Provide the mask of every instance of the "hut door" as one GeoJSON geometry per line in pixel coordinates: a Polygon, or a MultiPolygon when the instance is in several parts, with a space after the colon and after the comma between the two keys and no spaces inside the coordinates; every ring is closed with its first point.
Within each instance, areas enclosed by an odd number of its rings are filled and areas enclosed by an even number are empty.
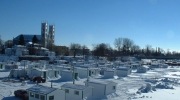
{"type": "Polygon", "coordinates": [[[55,71],[55,77],[57,77],[57,71],[55,71]]]}
{"type": "Polygon", "coordinates": [[[46,72],[43,72],[43,76],[46,80],[46,72]]]}
{"type": "Polygon", "coordinates": [[[91,70],[89,70],[89,76],[91,76],[91,70]]]}
{"type": "Polygon", "coordinates": [[[78,79],[78,73],[75,73],[75,74],[74,78],[77,79],[78,79]]]}

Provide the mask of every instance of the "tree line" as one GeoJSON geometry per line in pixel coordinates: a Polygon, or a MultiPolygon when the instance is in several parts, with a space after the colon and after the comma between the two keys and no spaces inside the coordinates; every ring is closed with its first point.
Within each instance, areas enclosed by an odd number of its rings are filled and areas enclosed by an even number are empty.
{"type": "MultiPolygon", "coordinates": [[[[86,45],[82,45],[78,43],[72,43],[68,46],[70,47],[65,47],[61,46],[59,49],[59,46],[54,45],[51,51],[55,51],[58,55],[64,55],[69,56],[67,55],[72,55],[75,57],[78,55],[83,55],[83,56],[87,55],[91,55],[99,57],[110,57],[127,56],[142,56],[147,57],[164,56],[173,56],[180,57],[180,53],[175,51],[165,50],[161,49],[163,48],[157,47],[153,48],[151,45],[147,45],[143,48],[142,48],[133,41],[132,39],[119,37],[114,40],[114,48],[113,48],[107,43],[101,43],[93,45],[93,46],[91,49],[91,51],[86,45]]],[[[0,37],[0,43],[1,51],[0,51],[2,54],[2,48],[5,47],[12,47],[12,42],[6,41],[4,42],[0,37]]],[[[20,35],[19,40],[19,45],[25,45],[25,41],[23,35],[20,35]]],[[[33,38],[32,39],[32,44],[39,43],[40,40],[38,40],[35,34],[33,38]]]]}

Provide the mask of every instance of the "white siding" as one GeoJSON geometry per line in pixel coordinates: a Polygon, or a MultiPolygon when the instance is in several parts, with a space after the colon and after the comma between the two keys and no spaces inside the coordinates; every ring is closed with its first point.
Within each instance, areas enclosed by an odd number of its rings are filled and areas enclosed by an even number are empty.
{"type": "Polygon", "coordinates": [[[46,96],[47,95],[41,94],[39,94],[39,99],[35,98],[35,94],[38,94],[34,92],[28,92],[29,96],[29,100],[40,100],[40,96],[43,95],[45,98],[45,100],[46,100],[46,96]],[[31,97],[30,93],[33,93],[34,95],[34,97],[31,97]]]}
{"type": "MultiPolygon", "coordinates": [[[[82,90],[68,89],[69,91],[69,93],[65,93],[65,96],[66,100],[82,100],[82,90]],[[77,95],[76,96],[75,91],[79,91],[79,95],[77,95]]],[[[68,88],[64,88],[62,86],[63,91],[64,90],[68,88]]]]}
{"type": "Polygon", "coordinates": [[[114,71],[104,71],[104,78],[114,78],[114,71]]]}
{"type": "Polygon", "coordinates": [[[65,91],[63,90],[57,89],[57,90],[52,92],[47,95],[47,100],[49,100],[49,96],[54,96],[54,100],[65,100],[65,91]]]}
{"type": "Polygon", "coordinates": [[[92,86],[93,88],[93,97],[101,97],[105,95],[105,85],[101,84],[92,83],[88,83],[88,86],[92,86]]]}
{"type": "Polygon", "coordinates": [[[116,92],[116,84],[112,83],[111,84],[107,84],[106,87],[106,95],[116,92]],[[115,89],[113,89],[113,86],[115,86],[115,89]]]}

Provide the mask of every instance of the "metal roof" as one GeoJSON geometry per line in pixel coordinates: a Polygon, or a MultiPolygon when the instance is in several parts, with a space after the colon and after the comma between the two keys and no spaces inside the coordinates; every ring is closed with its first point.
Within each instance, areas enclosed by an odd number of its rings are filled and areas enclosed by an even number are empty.
{"type": "Polygon", "coordinates": [[[45,86],[39,85],[34,85],[36,86],[32,86],[32,87],[27,89],[27,91],[29,91],[41,94],[48,94],[56,90],[57,90],[57,88],[53,88],[45,86]]]}

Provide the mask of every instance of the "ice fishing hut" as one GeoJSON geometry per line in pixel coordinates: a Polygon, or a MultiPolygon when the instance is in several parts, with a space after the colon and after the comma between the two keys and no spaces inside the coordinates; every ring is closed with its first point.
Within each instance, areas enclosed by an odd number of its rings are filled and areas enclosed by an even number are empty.
{"type": "Polygon", "coordinates": [[[137,73],[146,73],[148,70],[150,68],[146,65],[141,66],[137,67],[137,73]]]}
{"type": "Polygon", "coordinates": [[[99,75],[99,69],[97,68],[91,68],[85,67],[87,68],[83,67],[85,68],[81,67],[76,67],[75,70],[76,73],[78,73],[79,78],[86,78],[90,76],[91,77],[99,75]]]}
{"type": "Polygon", "coordinates": [[[59,71],[56,69],[47,69],[47,77],[50,78],[58,78],[60,75],[59,71]]]}
{"type": "Polygon", "coordinates": [[[73,79],[73,75],[74,77],[74,79],[78,79],[79,77],[78,78],[78,73],[74,72],[74,76],[73,73],[73,71],[69,70],[62,70],[60,74],[61,78],[61,80],[66,81],[72,81],[73,79]]]}
{"type": "Polygon", "coordinates": [[[103,78],[114,78],[115,72],[116,71],[108,69],[104,71],[104,74],[103,78]]]}
{"type": "Polygon", "coordinates": [[[17,69],[18,67],[18,65],[14,64],[5,64],[5,70],[17,69]]]}
{"type": "Polygon", "coordinates": [[[125,77],[131,74],[132,68],[131,66],[120,66],[122,67],[118,67],[116,70],[116,75],[119,77],[125,77]]]}
{"type": "Polygon", "coordinates": [[[69,83],[67,83],[63,85],[62,84],[61,89],[65,91],[65,96],[66,100],[82,100],[86,99],[86,100],[92,97],[92,92],[93,88],[90,86],[80,85],[69,83]]]}
{"type": "Polygon", "coordinates": [[[47,79],[47,70],[45,69],[34,68],[32,69],[28,69],[27,74],[29,78],[34,78],[32,77],[40,76],[46,79],[47,79]]]}
{"type": "Polygon", "coordinates": [[[12,69],[10,72],[9,77],[14,78],[16,78],[25,77],[26,73],[26,70],[22,69],[12,69]]]}
{"type": "Polygon", "coordinates": [[[89,81],[85,81],[85,85],[88,86],[94,87],[93,88],[93,89],[92,93],[93,97],[97,98],[101,98],[109,94],[116,92],[117,83],[116,83],[112,81],[108,81],[94,80],[87,80],[89,81]]]}
{"type": "Polygon", "coordinates": [[[28,93],[29,100],[66,100],[65,97],[65,91],[63,90],[61,90],[57,88],[50,87],[39,85],[35,85],[27,89],[28,93]]]}

